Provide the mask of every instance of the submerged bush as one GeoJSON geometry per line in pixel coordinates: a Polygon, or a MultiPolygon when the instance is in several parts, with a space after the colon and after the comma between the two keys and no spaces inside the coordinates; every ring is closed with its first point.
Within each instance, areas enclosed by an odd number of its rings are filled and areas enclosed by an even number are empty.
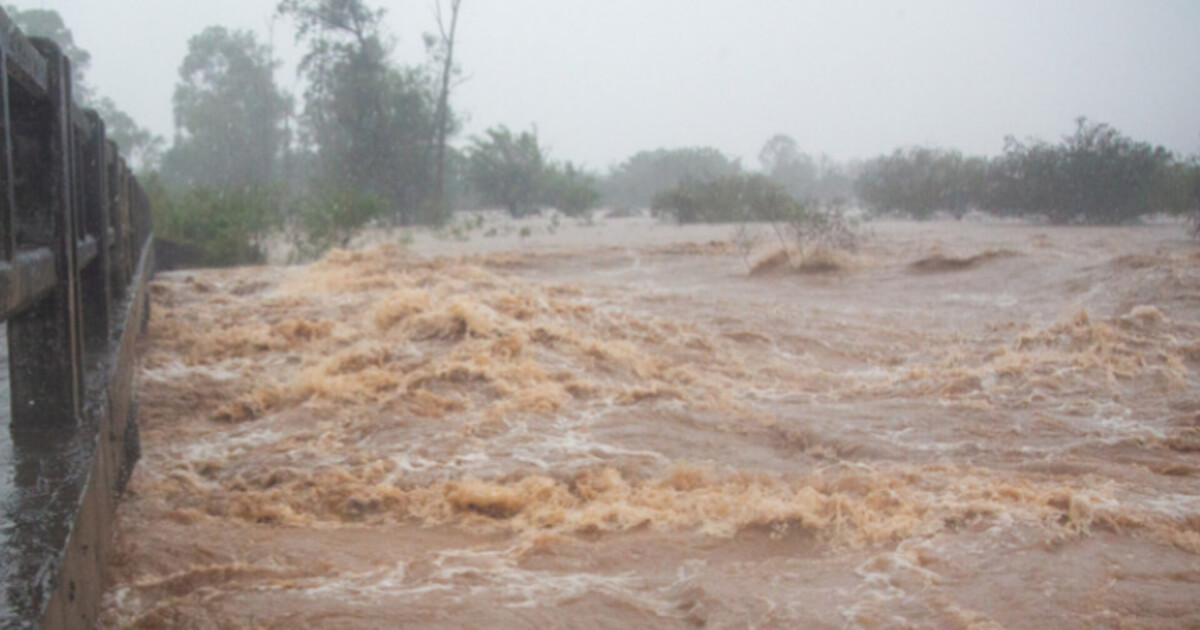
{"type": "Polygon", "coordinates": [[[1021,141],[1008,136],[1003,155],[992,158],[963,156],[958,151],[919,147],[902,150],[866,162],[854,185],[861,203],[876,213],[892,213],[924,220],[945,211],[960,219],[971,208],[1005,216],[1035,217],[1057,224],[1128,224],[1145,215],[1163,212],[1173,214],[1192,212],[1195,205],[1192,180],[1196,161],[1183,161],[1163,147],[1131,139],[1110,126],[1078,118],[1074,132],[1054,143],[1037,140],[1021,141]]]}
{"type": "Polygon", "coordinates": [[[388,203],[378,194],[347,185],[327,183],[315,186],[311,194],[298,200],[294,212],[296,227],[294,242],[297,257],[303,260],[315,259],[330,249],[336,247],[346,247],[359,230],[368,223],[385,215],[388,210],[388,203]]]}
{"type": "Polygon", "coordinates": [[[779,185],[760,175],[728,175],[707,181],[688,179],[673,188],[659,192],[653,198],[651,209],[654,216],[672,219],[682,224],[695,223],[726,223],[750,221],[778,221],[797,211],[800,204],[779,185]]]}
{"type": "Polygon", "coordinates": [[[273,187],[266,185],[253,185],[231,190],[221,190],[205,186],[193,186],[174,193],[165,188],[156,175],[143,176],[143,183],[151,202],[155,233],[158,238],[171,241],[202,253],[203,264],[210,266],[228,266],[263,263],[266,256],[264,240],[268,233],[279,224],[278,195],[273,187]]]}
{"type": "Polygon", "coordinates": [[[803,212],[797,213],[790,217],[787,224],[788,232],[797,248],[802,252],[816,248],[822,248],[852,252],[856,251],[863,237],[859,221],[847,214],[844,204],[836,201],[826,206],[806,205],[803,212]]]}
{"type": "Polygon", "coordinates": [[[595,177],[584,170],[576,167],[570,161],[562,165],[553,164],[544,170],[541,185],[543,198],[543,204],[554,208],[566,216],[585,218],[599,205],[601,194],[596,185],[595,177]]]}
{"type": "Polygon", "coordinates": [[[779,249],[772,257],[790,261],[797,267],[802,266],[806,259],[832,251],[856,251],[862,237],[858,221],[849,216],[842,201],[823,204],[810,200],[796,200],[778,184],[760,175],[731,175],[708,181],[690,180],[656,195],[652,207],[655,216],[672,218],[680,223],[739,223],[731,239],[748,265],[753,268],[749,258],[751,251],[770,233],[779,243],[779,249]]]}

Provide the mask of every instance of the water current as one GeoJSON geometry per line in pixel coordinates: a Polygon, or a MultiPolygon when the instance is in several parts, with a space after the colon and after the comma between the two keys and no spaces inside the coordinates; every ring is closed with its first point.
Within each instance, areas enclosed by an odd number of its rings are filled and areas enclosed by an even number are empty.
{"type": "Polygon", "coordinates": [[[1200,616],[1200,251],[1179,226],[1101,229],[967,223],[875,224],[864,248],[808,272],[760,265],[752,275],[723,228],[684,229],[613,220],[533,250],[431,241],[334,252],[312,265],[162,273],[152,284],[153,313],[137,379],[144,453],[122,505],[103,623],[113,628],[541,628],[1196,628],[1200,616]]]}

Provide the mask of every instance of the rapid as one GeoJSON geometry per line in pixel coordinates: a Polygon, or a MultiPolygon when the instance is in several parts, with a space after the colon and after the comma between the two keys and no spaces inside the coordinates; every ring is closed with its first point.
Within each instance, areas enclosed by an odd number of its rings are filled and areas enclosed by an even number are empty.
{"type": "Polygon", "coordinates": [[[168,272],[151,284],[153,311],[137,377],[143,455],[122,504],[102,624],[115,628],[976,628],[1196,628],[1200,622],[1200,251],[1180,227],[1070,228],[998,223],[875,223],[863,248],[811,271],[745,263],[724,228],[662,226],[645,219],[611,219],[596,227],[573,226],[554,238],[454,243],[423,238],[408,248],[386,243],[330,254],[311,265],[168,272]]]}

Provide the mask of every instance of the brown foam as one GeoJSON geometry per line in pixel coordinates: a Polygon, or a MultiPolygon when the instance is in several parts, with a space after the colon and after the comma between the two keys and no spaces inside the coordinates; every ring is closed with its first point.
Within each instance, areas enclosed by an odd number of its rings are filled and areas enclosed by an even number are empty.
{"type": "Polygon", "coordinates": [[[922,273],[940,273],[970,269],[991,261],[1019,256],[1018,252],[1006,249],[994,250],[989,250],[968,256],[949,256],[942,254],[935,254],[918,260],[908,265],[911,270],[922,273]]]}

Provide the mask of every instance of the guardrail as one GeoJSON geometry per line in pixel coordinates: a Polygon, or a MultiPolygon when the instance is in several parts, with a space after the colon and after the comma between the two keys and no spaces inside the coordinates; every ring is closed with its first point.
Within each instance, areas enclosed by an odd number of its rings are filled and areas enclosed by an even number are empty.
{"type": "Polygon", "coordinates": [[[0,627],[90,628],[95,622],[116,501],[138,454],[132,376],[136,337],[148,313],[144,286],[153,269],[152,233],[148,200],[95,111],[81,109],[73,101],[71,63],[51,40],[26,38],[0,10],[0,318],[7,326],[8,391],[11,402],[9,444],[0,444],[0,602],[0,627]]]}

